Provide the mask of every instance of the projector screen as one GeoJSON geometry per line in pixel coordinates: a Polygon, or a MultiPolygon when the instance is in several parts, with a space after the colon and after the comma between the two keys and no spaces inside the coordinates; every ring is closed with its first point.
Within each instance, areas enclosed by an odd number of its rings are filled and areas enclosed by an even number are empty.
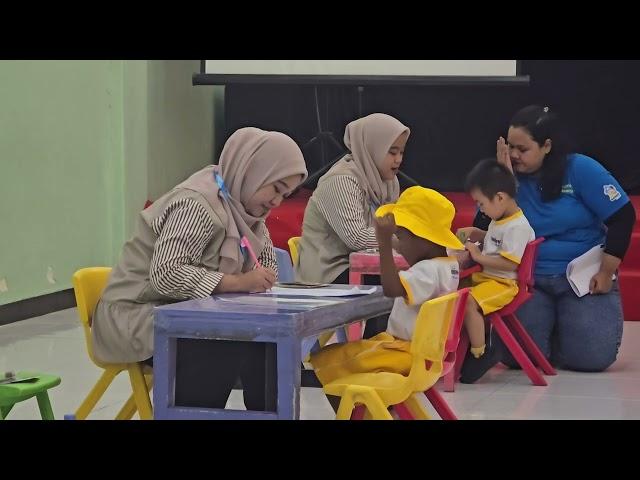
{"type": "Polygon", "coordinates": [[[510,83],[515,84],[528,83],[528,77],[517,76],[517,60],[202,60],[200,73],[194,74],[193,84],[258,83],[323,84],[351,84],[356,85],[397,83],[442,85],[475,83],[494,84],[510,83]]]}

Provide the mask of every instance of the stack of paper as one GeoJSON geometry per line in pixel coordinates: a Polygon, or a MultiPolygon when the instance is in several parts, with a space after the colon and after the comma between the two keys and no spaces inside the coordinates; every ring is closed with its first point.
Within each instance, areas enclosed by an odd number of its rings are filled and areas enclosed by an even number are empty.
{"type": "Polygon", "coordinates": [[[306,296],[317,297],[337,297],[359,295],[365,295],[370,294],[376,291],[376,287],[366,288],[359,288],[355,286],[351,288],[283,288],[275,286],[266,294],[271,294],[284,295],[292,297],[306,296]]]}
{"type": "MultiPolygon", "coordinates": [[[[566,274],[569,284],[577,296],[581,297],[589,293],[590,282],[592,278],[600,269],[604,245],[597,245],[582,255],[576,258],[569,263],[567,267],[566,274]]],[[[613,279],[616,279],[614,274],[613,279]]]]}

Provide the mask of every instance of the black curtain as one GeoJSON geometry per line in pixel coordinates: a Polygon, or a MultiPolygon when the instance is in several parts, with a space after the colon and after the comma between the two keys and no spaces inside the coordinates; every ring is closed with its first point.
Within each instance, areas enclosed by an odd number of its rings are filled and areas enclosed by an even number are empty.
{"type": "MultiPolygon", "coordinates": [[[[228,85],[225,89],[225,118],[226,136],[243,125],[283,131],[288,134],[302,147],[318,134],[318,112],[322,129],[331,132],[341,146],[346,124],[360,115],[382,112],[395,116],[411,128],[412,132],[406,151],[403,171],[422,185],[445,191],[462,191],[466,172],[480,159],[495,154],[495,141],[499,135],[505,135],[510,117],[521,107],[531,103],[545,104],[558,111],[570,126],[579,151],[595,158],[608,168],[630,193],[640,193],[640,163],[634,158],[636,137],[640,137],[640,126],[636,119],[640,106],[640,61],[583,60],[575,61],[553,60],[523,60],[520,73],[531,75],[530,87],[444,86],[365,86],[360,93],[352,86],[304,86],[276,85],[228,85]]],[[[342,152],[330,142],[317,142],[303,149],[310,173],[319,170],[342,152]]]]}

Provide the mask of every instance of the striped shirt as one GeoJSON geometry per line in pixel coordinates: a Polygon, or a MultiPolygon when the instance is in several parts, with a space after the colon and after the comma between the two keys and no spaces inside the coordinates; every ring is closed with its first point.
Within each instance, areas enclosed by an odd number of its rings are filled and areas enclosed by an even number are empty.
{"type": "Polygon", "coordinates": [[[365,205],[366,193],[360,186],[358,182],[354,177],[346,175],[337,175],[318,185],[314,193],[315,200],[320,211],[332,228],[349,249],[356,251],[378,247],[374,227],[369,225],[367,221],[370,217],[369,212],[364,211],[363,205],[365,205]]]}
{"type": "MultiPolygon", "coordinates": [[[[213,271],[200,266],[203,252],[214,236],[216,226],[204,206],[190,198],[183,198],[170,203],[162,214],[152,222],[151,228],[158,237],[154,247],[150,270],[150,283],[156,291],[170,298],[183,299],[205,298],[211,294],[225,274],[213,271]]],[[[277,260],[267,228],[265,228],[265,247],[258,258],[262,266],[272,269],[277,275],[277,260]]]]}

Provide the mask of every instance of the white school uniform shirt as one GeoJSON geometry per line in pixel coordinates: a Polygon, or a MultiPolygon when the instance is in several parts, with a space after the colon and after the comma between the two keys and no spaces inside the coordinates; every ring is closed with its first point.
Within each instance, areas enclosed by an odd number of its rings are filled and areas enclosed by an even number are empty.
{"type": "MultiPolygon", "coordinates": [[[[534,231],[521,210],[510,216],[498,221],[492,220],[488,228],[483,245],[482,254],[494,257],[503,257],[516,263],[519,265],[526,247],[529,242],[535,239],[534,231]]],[[[513,279],[517,279],[517,271],[505,271],[488,268],[483,268],[483,272],[488,275],[502,278],[513,279]]]]}
{"type": "Polygon", "coordinates": [[[400,279],[407,293],[407,298],[401,297],[396,298],[388,322],[387,332],[397,338],[405,340],[411,340],[420,308],[425,301],[456,291],[459,283],[459,267],[456,257],[439,257],[421,261],[412,266],[408,270],[399,272],[400,279]]]}

